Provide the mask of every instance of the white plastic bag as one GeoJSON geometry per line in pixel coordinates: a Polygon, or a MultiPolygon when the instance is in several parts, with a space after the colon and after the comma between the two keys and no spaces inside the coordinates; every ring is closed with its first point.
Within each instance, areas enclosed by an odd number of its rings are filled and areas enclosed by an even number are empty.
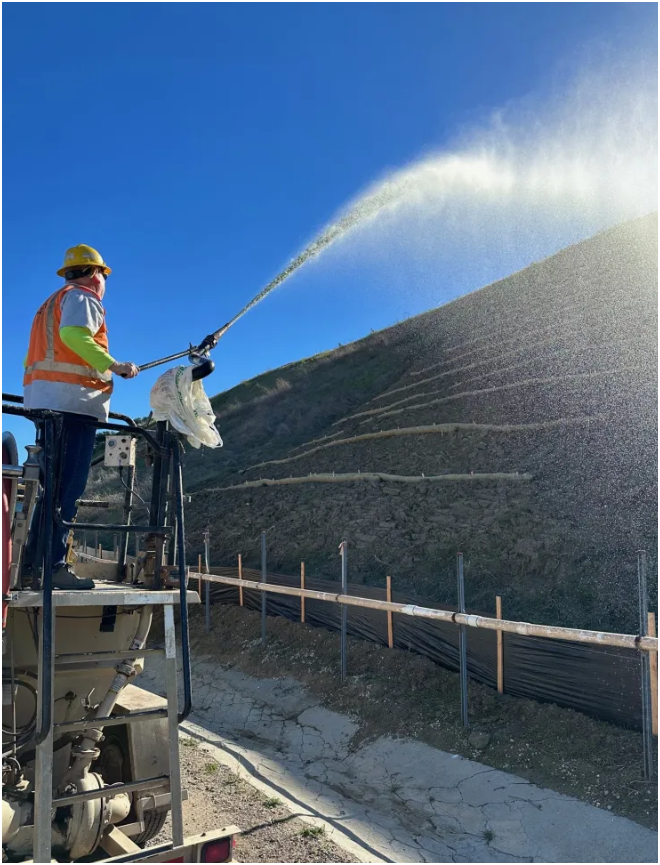
{"type": "Polygon", "coordinates": [[[193,366],[179,366],[169,370],[159,377],[152,387],[150,394],[150,404],[155,420],[169,421],[174,429],[187,436],[189,443],[197,449],[202,445],[212,448],[223,446],[222,440],[215,426],[215,416],[210,402],[200,381],[192,381],[193,366]]]}

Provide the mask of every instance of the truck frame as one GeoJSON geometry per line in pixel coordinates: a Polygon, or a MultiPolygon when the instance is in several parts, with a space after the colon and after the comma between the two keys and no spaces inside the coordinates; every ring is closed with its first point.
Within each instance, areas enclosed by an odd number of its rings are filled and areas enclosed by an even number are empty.
{"type": "MultiPolygon", "coordinates": [[[[3,414],[31,419],[37,429],[36,441],[22,466],[12,433],[3,433],[3,861],[178,862],[231,861],[238,828],[232,825],[189,839],[184,838],[178,728],[192,710],[188,603],[199,603],[199,596],[187,587],[183,481],[180,438],[162,421],[151,431],[124,415],[111,414],[109,422],[88,422],[107,433],[105,452],[92,461],[118,468],[124,490],[123,523],[65,522],[59,510],[58,477],[62,446],[62,415],[54,411],[24,409],[21,396],[3,393],[3,414]],[[93,590],[53,590],[51,546],[54,530],[115,533],[120,539],[116,561],[103,560],[83,550],[75,572],[95,579],[93,590]],[[151,497],[146,521],[135,523],[136,440],[141,442],[151,469],[151,497]],[[165,656],[165,699],[135,686],[133,681],[153,655],[165,656]],[[129,561],[129,536],[144,536],[146,548],[136,563],[129,561]],[[172,840],[144,849],[161,831],[171,813],[172,840]],[[155,623],[163,630],[156,645],[147,645],[155,623]],[[30,568],[24,554],[31,543],[30,568]]],[[[80,501],[80,505],[103,507],[104,503],[80,501]]]]}

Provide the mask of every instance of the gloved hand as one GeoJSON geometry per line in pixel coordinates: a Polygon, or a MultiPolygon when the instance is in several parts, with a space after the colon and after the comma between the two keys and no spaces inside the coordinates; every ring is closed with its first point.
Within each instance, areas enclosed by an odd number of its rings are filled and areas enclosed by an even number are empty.
{"type": "Polygon", "coordinates": [[[110,366],[109,370],[123,378],[128,379],[136,377],[138,375],[139,371],[138,367],[132,362],[115,362],[110,366]]]}

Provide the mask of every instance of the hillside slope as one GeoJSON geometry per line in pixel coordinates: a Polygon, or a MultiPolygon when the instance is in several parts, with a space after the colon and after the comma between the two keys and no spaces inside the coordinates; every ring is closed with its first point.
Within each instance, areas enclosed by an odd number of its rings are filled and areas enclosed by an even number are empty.
{"type": "Polygon", "coordinates": [[[656,214],[611,229],[456,301],[328,353],[262,375],[212,399],[226,447],[218,451],[186,454],[186,476],[193,501],[187,512],[191,554],[199,551],[203,526],[212,526],[212,561],[232,565],[241,551],[246,565],[257,565],[259,532],[268,528],[269,568],[296,573],[303,559],[311,575],[339,577],[338,544],[343,537],[350,542],[350,580],[380,583],[390,573],[397,589],[451,604],[455,599],[454,554],[460,549],[465,555],[468,606],[492,610],[496,593],[503,594],[505,615],[555,623],[611,628],[636,628],[636,549],[651,551],[651,583],[655,586],[657,433],[657,218],[656,214]],[[308,481],[264,486],[252,482],[297,478],[308,481]],[[366,473],[406,476],[408,481],[361,477],[366,473]],[[329,474],[322,483],[309,475],[329,474]]]}

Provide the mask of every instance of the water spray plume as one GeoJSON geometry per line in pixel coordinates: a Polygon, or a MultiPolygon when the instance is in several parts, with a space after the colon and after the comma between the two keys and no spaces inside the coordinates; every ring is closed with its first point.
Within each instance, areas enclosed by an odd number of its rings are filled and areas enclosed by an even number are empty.
{"type": "Polygon", "coordinates": [[[494,244],[530,246],[530,235],[560,238],[568,227],[582,237],[620,221],[654,210],[657,206],[657,99],[652,76],[643,67],[625,70],[608,63],[606,70],[582,75],[569,94],[565,92],[539,106],[530,103],[495,113],[488,127],[469,134],[453,151],[429,155],[408,167],[390,174],[357,197],[332,223],[325,228],[225,327],[230,326],[303,266],[337,243],[363,234],[365,229],[388,231],[393,227],[403,246],[417,246],[425,224],[432,247],[440,239],[445,248],[470,241],[470,236],[491,237],[494,244]]]}
{"type": "Polygon", "coordinates": [[[391,239],[407,252],[426,243],[427,254],[446,257],[459,266],[462,254],[472,260],[483,255],[483,245],[489,243],[493,256],[514,248],[519,257],[549,254],[548,245],[571,242],[620,221],[657,209],[657,95],[652,74],[642,67],[633,70],[607,63],[604,71],[583,76],[570,92],[538,105],[529,103],[494,113],[489,126],[466,136],[452,151],[433,154],[385,177],[353,201],[232,319],[204,340],[200,347],[210,349],[229,328],[302,267],[330,248],[352,237],[364,237],[365,229],[396,233],[378,250],[391,249],[391,239]]]}

